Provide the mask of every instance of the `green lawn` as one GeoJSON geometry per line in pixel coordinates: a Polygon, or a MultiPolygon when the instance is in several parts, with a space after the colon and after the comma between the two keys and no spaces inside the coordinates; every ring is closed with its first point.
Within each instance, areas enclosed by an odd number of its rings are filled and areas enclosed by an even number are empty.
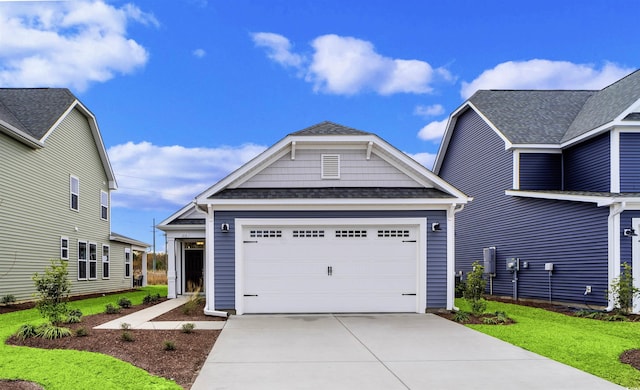
{"type": "MultiPolygon", "coordinates": [[[[469,327],[541,355],[577,368],[623,386],[631,388],[640,388],[640,372],[629,365],[620,363],[618,357],[624,350],[640,348],[640,322],[610,322],[566,316],[562,314],[535,308],[489,301],[487,312],[504,311],[518,323],[506,326],[484,325],[468,325],[469,327]]],[[[456,304],[463,310],[468,311],[466,301],[456,299],[456,304]]]]}
{"type": "MultiPolygon", "coordinates": [[[[17,331],[20,325],[27,323],[37,324],[44,322],[36,308],[0,315],[0,379],[23,379],[39,383],[48,390],[87,389],[182,389],[175,382],[150,375],[149,373],[130,364],[106,355],[96,353],[68,350],[46,350],[5,345],[5,340],[17,331]]],[[[166,296],[167,292],[166,286],[148,286],[137,291],[103,297],[71,302],[70,307],[80,309],[84,316],[103,312],[107,303],[115,304],[120,297],[127,297],[135,305],[141,304],[143,299],[148,293],[166,296]]]]}

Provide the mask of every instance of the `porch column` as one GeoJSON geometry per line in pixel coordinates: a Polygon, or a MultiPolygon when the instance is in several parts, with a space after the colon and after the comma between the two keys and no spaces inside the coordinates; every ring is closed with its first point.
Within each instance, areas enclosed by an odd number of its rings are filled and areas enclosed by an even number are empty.
{"type": "Polygon", "coordinates": [[[148,282],[147,269],[147,254],[146,250],[138,251],[141,255],[141,270],[143,278],[142,281],[142,287],[147,286],[148,282]]]}
{"type": "Polygon", "coordinates": [[[176,289],[176,275],[175,242],[175,238],[168,235],[167,240],[166,246],[167,260],[167,272],[168,294],[168,298],[177,298],[176,289]]]}

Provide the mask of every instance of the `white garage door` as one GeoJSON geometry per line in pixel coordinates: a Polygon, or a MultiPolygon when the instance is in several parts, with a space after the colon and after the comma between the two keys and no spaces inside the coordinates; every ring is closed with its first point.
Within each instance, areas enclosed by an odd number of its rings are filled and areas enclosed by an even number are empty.
{"type": "Polygon", "coordinates": [[[243,299],[244,313],[382,312],[416,312],[418,278],[417,277],[418,261],[417,226],[325,226],[247,227],[243,229],[244,275],[243,299]]]}

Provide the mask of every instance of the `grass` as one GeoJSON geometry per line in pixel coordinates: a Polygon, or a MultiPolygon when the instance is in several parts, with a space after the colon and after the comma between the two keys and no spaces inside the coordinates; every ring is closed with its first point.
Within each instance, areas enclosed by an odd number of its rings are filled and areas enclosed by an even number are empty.
{"type": "MultiPolygon", "coordinates": [[[[77,389],[182,389],[175,382],[151,375],[147,372],[130,364],[103,354],[70,350],[47,350],[5,345],[5,340],[17,331],[20,326],[27,323],[38,324],[45,322],[36,309],[29,309],[0,315],[0,379],[21,379],[38,383],[48,390],[77,389]]],[[[158,293],[166,297],[167,291],[166,286],[148,286],[138,291],[72,302],[69,305],[71,309],[80,309],[84,315],[103,313],[106,304],[116,302],[123,297],[130,299],[134,305],[141,304],[145,295],[158,293]]]]}
{"type": "Polygon", "coordinates": [[[147,281],[148,285],[166,285],[167,283],[167,271],[165,270],[155,270],[157,271],[148,270],[147,273],[147,281]]]}
{"type": "MultiPolygon", "coordinates": [[[[471,328],[544,356],[629,388],[640,388],[640,371],[619,361],[619,355],[626,350],[640,348],[640,322],[610,322],[569,316],[536,308],[490,301],[487,308],[487,312],[503,311],[517,323],[507,326],[483,325],[467,325],[471,328]]],[[[461,310],[469,311],[465,301],[456,299],[456,303],[461,310]]]]}

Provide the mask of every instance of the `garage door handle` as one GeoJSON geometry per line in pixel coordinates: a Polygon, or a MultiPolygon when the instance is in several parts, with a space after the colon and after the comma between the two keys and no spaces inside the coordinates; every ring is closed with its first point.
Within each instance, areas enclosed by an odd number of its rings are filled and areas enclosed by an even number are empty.
{"type": "Polygon", "coordinates": [[[404,240],[401,242],[405,243],[412,242],[414,243],[418,241],[415,240],[404,240]]]}
{"type": "Polygon", "coordinates": [[[416,294],[414,293],[404,293],[401,295],[406,296],[416,296],[416,294]]]}
{"type": "Polygon", "coordinates": [[[327,272],[328,276],[332,276],[332,266],[328,266],[327,268],[327,272]]]}
{"type": "Polygon", "coordinates": [[[244,297],[256,297],[259,295],[255,294],[244,294],[244,297]]]}

